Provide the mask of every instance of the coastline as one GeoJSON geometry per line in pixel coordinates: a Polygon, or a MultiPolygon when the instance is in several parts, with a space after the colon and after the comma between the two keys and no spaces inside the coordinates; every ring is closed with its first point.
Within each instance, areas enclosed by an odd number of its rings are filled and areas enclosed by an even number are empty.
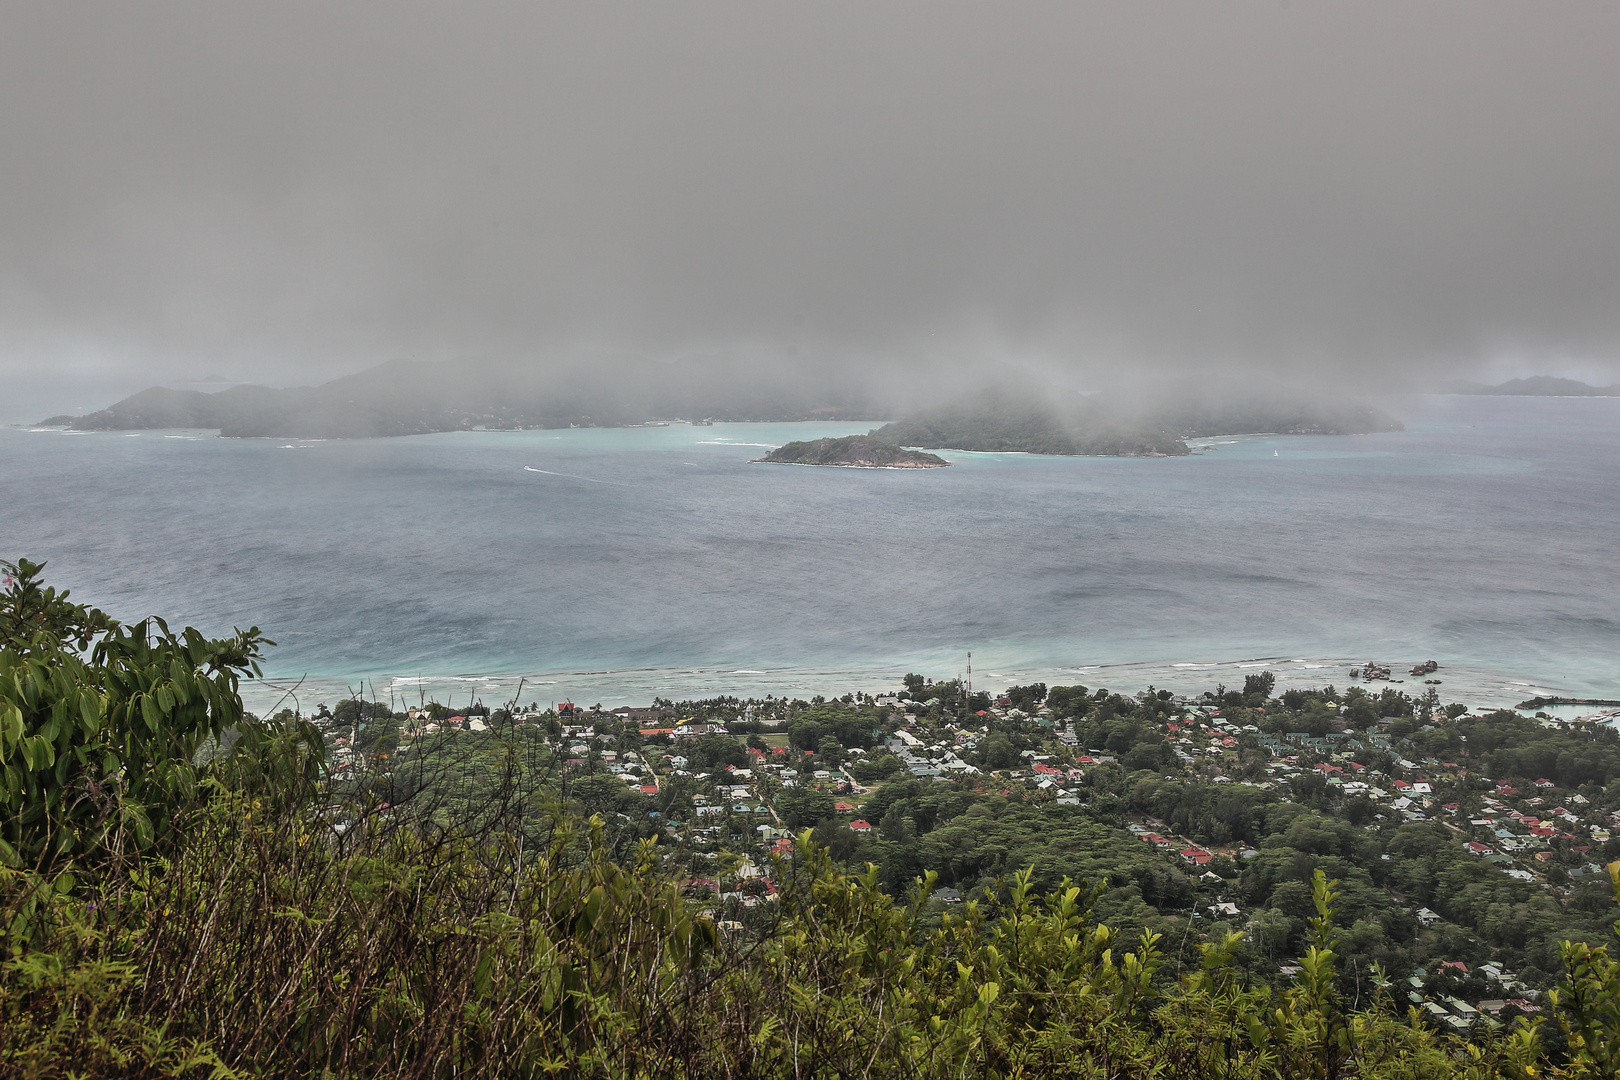
{"type": "MultiPolygon", "coordinates": [[[[513,698],[542,705],[565,700],[608,707],[644,706],[657,697],[677,701],[729,696],[742,698],[835,696],[857,691],[872,693],[894,689],[909,670],[941,678],[958,676],[963,657],[952,654],[881,665],[800,667],[739,664],[549,670],[471,671],[304,676],[275,674],[242,686],[243,699],[254,712],[271,711],[296,686],[295,695],[303,710],[356,695],[383,701],[434,700],[453,705],[479,701],[493,705],[513,698]]],[[[974,687],[998,691],[1017,683],[1080,684],[1130,695],[1152,687],[1194,697],[1220,684],[1241,686],[1246,675],[1265,670],[1277,675],[1277,689],[1361,686],[1375,694],[1388,687],[1417,697],[1426,687],[1421,676],[1365,682],[1348,678],[1348,669],[1366,661],[1343,657],[1254,657],[1199,661],[1166,661],[1061,665],[1008,663],[1009,657],[975,654],[974,687]]],[[[1597,698],[1614,696],[1612,691],[1572,692],[1568,681],[1441,663],[1437,690],[1444,702],[1461,701],[1475,708],[1511,708],[1537,697],[1597,698]]],[[[1560,705],[1539,709],[1562,720],[1603,711],[1594,706],[1560,705]]]]}
{"type": "Polygon", "coordinates": [[[131,619],[153,611],[219,632],[254,621],[281,643],[268,660],[275,676],[315,672],[319,701],[345,697],[344,684],[427,674],[435,696],[463,703],[462,686],[493,700],[526,673],[576,700],[634,703],[726,693],[812,695],[884,687],[909,670],[949,678],[972,648],[977,685],[1003,681],[1196,691],[1242,683],[1237,661],[1330,657],[1303,678],[1342,686],[1349,666],[1374,659],[1399,671],[1433,655],[1447,700],[1508,706],[1537,697],[1620,698],[1612,554],[1603,539],[1619,505],[1602,469],[1619,449],[1620,399],[1431,398],[1405,435],[1289,442],[1254,434],[1209,439],[1221,448],[1178,468],[1003,452],[945,452],[956,467],[930,479],[842,483],[742,467],[757,445],[841,435],[857,426],[834,423],[459,433],[419,438],[308,443],[295,453],[271,442],[208,435],[0,430],[12,468],[0,487],[9,501],[37,509],[11,523],[15,550],[48,561],[79,596],[131,619]],[[454,514],[398,512],[402,477],[416,506],[488,506],[480,528],[460,529],[454,514]],[[523,465],[628,487],[522,472],[523,465]]]}

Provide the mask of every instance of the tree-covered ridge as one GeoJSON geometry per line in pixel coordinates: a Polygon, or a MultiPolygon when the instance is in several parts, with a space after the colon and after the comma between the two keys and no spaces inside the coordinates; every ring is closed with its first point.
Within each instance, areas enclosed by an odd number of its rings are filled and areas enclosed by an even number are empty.
{"type": "Polygon", "coordinates": [[[236,437],[352,438],[396,436],[450,431],[633,425],[658,420],[788,421],[879,418],[891,414],[860,387],[823,385],[818,378],[766,378],[748,364],[695,360],[677,362],[625,361],[611,384],[591,372],[474,361],[440,362],[396,360],[312,387],[233,386],[216,391],[152,387],[84,416],[54,416],[41,423],[87,430],[134,430],[160,428],[219,429],[222,435],[236,437]]]}
{"type": "Polygon", "coordinates": [[[1516,378],[1495,386],[1462,380],[1453,381],[1444,385],[1444,392],[1473,395],[1610,397],[1620,395],[1620,384],[1612,384],[1607,387],[1596,387],[1577,380],[1550,376],[1534,376],[1526,378],[1516,378]]]}
{"type": "Polygon", "coordinates": [[[1344,435],[1401,430],[1402,425],[1384,412],[1361,402],[1294,395],[1249,393],[1225,385],[1204,394],[1169,389],[1144,400],[1044,395],[997,389],[916,414],[874,430],[873,435],[902,445],[977,451],[1096,456],[1179,456],[1191,452],[1184,440],[1224,434],[1265,433],[1296,435],[1344,435]]]}
{"type": "MultiPolygon", "coordinates": [[[[1041,885],[1068,876],[1106,883],[1097,907],[1113,925],[1176,932],[1193,944],[1220,924],[1247,931],[1247,977],[1280,980],[1305,931],[1299,890],[1318,867],[1344,881],[1352,960],[1422,975],[1408,993],[1439,993],[1468,1002],[1533,995],[1554,980],[1561,940],[1603,941],[1607,925],[1591,883],[1602,861],[1620,856],[1608,829],[1620,808],[1606,730],[1556,730],[1507,714],[1475,717],[1394,691],[1290,691],[1274,699],[1269,679],[1255,675],[1243,692],[1218,689],[1197,705],[1152,693],[1134,698],[1076,687],[1015,687],[1001,707],[953,682],[917,685],[888,706],[869,700],[664,703],[661,707],[695,722],[651,735],[607,712],[566,719],[517,713],[516,736],[545,755],[579,813],[599,813],[625,842],[661,834],[683,838],[688,870],[716,895],[757,885],[716,879],[713,853],[731,849],[760,863],[783,836],[804,827],[849,869],[874,864],[885,887],[899,893],[924,869],[962,896],[980,895],[1004,875],[1032,866],[1041,885]],[[1521,724],[1559,747],[1561,789],[1483,772],[1483,761],[1507,767],[1480,733],[1521,724]],[[1511,978],[1472,982],[1444,964],[1498,964],[1511,978]],[[1483,755],[1455,755],[1436,739],[1476,731],[1483,755]],[[1408,799],[1400,785],[1429,789],[1408,799]],[[1190,937],[1183,916],[1197,912],[1190,937]]],[[[394,778],[439,760],[438,738],[463,748],[506,740],[494,731],[460,731],[452,724],[413,742],[394,778]]]]}
{"type": "Polygon", "coordinates": [[[185,760],[193,782],[138,786],[134,758],[98,760],[80,748],[190,737],[195,718],[161,701],[248,660],[220,643],[142,667],[154,705],[107,711],[105,724],[59,724],[131,663],[92,639],[124,632],[112,619],[40,586],[37,566],[19,561],[0,603],[6,723],[24,727],[0,752],[7,766],[49,741],[71,765],[35,778],[34,801],[11,804],[0,896],[9,960],[0,969],[0,1073],[24,1076],[871,1076],[1466,1077],[1613,1076],[1620,1061],[1620,969],[1606,951],[1619,881],[1595,826],[1620,811],[1612,734],[1439,705],[1437,696],[1325,688],[1279,694],[1266,674],[1189,700],[1150,689],[1132,697],[1078,686],[1016,686],[999,698],[911,675],[892,695],[657,703],[645,710],[393,707],[357,698],[261,723],[242,713],[234,682],[216,686],[208,717],[237,717],[185,760]],[[1551,823],[1527,881],[1472,851],[1490,815],[1506,830],[1551,823]],[[87,830],[73,816],[94,783],[101,815],[87,830]],[[127,823],[126,806],[170,825],[147,833],[127,823]],[[1394,800],[1371,784],[1416,784],[1430,789],[1394,800]],[[1491,1007],[1482,997],[1510,987],[1515,1000],[1491,1007]]]}
{"type": "Polygon", "coordinates": [[[899,445],[987,452],[1018,452],[1053,455],[1109,456],[1184,455],[1190,452],[1184,442],[1170,431],[1146,425],[1123,426],[1088,410],[1085,414],[1068,420],[1048,404],[997,394],[988,394],[959,404],[928,410],[873,430],[873,436],[899,445]]]}
{"type": "Polygon", "coordinates": [[[931,468],[948,466],[949,462],[933,454],[907,449],[871,436],[854,436],[790,442],[769,452],[759,462],[874,468],[931,468]]]}
{"type": "Polygon", "coordinates": [[[1309,877],[1318,868],[1341,882],[1345,959],[1361,972],[1375,962],[1402,976],[1402,997],[1448,1031],[1479,1007],[1498,1020],[1544,1004],[1539,995],[1559,978],[1561,942],[1607,940],[1600,861],[1620,857],[1620,844],[1606,835],[1620,804],[1606,730],[1552,728],[1508,713],[1474,717],[1462,706],[1441,707],[1432,691],[1414,699],[1392,688],[1274,692],[1270,676],[1255,675],[1241,691],[1219,688],[1194,702],[1157,691],[1130,697],[1079,687],[1014,686],[999,704],[956,683],[914,679],[889,699],[657,702],[658,727],[647,727],[628,712],[583,711],[567,716],[495,709],[487,717],[383,723],[387,731],[419,726],[390,757],[386,798],[415,802],[423,814],[443,796],[459,820],[484,773],[452,763],[522,747],[536,784],[563,792],[576,813],[601,815],[615,850],[656,836],[682,845],[671,857],[690,876],[692,896],[737,912],[770,896],[769,874],[727,876],[722,858],[727,851],[758,868],[803,828],[846,870],[875,866],[880,886],[898,897],[925,871],[938,875],[933,910],[994,893],[997,881],[1028,867],[1038,888],[1068,877],[1097,885],[1097,916],[1121,931],[1151,930],[1176,941],[1176,958],[1227,929],[1245,935],[1237,957],[1246,979],[1284,987],[1307,930],[1309,877]],[[1532,780],[1484,773],[1482,759],[1505,767],[1486,732],[1518,726],[1556,745],[1569,788],[1535,788],[1532,780]],[[1482,753],[1450,755],[1452,733],[1477,736],[1482,753]],[[1408,799],[1400,785],[1428,788],[1408,799]]]}

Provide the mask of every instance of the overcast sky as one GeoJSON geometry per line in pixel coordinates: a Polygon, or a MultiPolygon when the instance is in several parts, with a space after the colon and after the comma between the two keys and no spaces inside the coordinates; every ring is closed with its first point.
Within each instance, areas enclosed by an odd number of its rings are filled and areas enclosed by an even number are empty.
{"type": "Polygon", "coordinates": [[[135,384],[211,374],[281,384],[318,381],[395,357],[608,365],[615,356],[738,355],[768,363],[857,363],[909,371],[1007,363],[1087,376],[1115,371],[1260,370],[1397,383],[1415,376],[1556,373],[1607,381],[1620,370],[1620,3],[1563,2],[1115,3],[471,3],[76,3],[0,3],[0,373],[14,386],[135,384]]]}

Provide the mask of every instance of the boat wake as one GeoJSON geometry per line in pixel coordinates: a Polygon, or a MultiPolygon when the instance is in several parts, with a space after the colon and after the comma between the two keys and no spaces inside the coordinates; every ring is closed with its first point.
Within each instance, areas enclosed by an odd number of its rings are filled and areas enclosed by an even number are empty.
{"type": "Polygon", "coordinates": [[[565,474],[548,470],[534,468],[529,466],[524,466],[524,471],[565,478],[573,479],[595,484],[602,484],[614,486],[633,486],[626,483],[589,478],[570,474],[565,474]]]}

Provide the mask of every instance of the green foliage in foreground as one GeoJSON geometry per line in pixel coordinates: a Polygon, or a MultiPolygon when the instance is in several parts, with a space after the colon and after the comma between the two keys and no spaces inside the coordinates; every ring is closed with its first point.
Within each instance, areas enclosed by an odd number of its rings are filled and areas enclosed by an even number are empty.
{"type": "MultiPolygon", "coordinates": [[[[874,875],[841,874],[806,837],[777,871],[778,899],[749,911],[750,925],[716,923],[686,902],[649,841],[625,864],[608,858],[599,825],[557,814],[544,849],[526,852],[496,832],[473,838],[401,828],[373,816],[338,833],[307,812],[266,816],[247,795],[219,796],[186,819],[185,840],[162,859],[61,892],[33,873],[6,870],[0,899],[14,932],[0,987],[0,1071],[25,1076],[606,1076],[770,1077],[1125,1076],[1322,1077],[1535,1076],[1542,1033],[1530,1025],[1469,1042],[1431,1033],[1380,996],[1370,1009],[1352,1010],[1336,991],[1332,887],[1318,875],[1311,943],[1296,984],[1283,992],[1243,985],[1231,963],[1238,936],[1206,946],[1197,971],[1164,972],[1154,935],[1125,942],[1090,917],[1091,890],[1067,883],[1042,896],[1019,874],[989,904],[930,920],[927,879],[906,902],[888,897],[874,875]]],[[[1614,1052],[1616,969],[1603,950],[1571,950],[1576,980],[1561,1016],[1570,1026],[1571,1075],[1601,1072],[1614,1052]]]]}
{"type": "Polygon", "coordinates": [[[23,560],[0,564],[0,866],[48,868],[74,856],[109,849],[144,851],[169,833],[172,813],[196,800],[203,773],[194,760],[203,746],[217,742],[228,731],[245,738],[243,761],[263,762],[264,728],[245,724],[237,680],[256,674],[264,640],[256,627],[227,639],[209,639],[190,627],[175,635],[160,618],[125,626],[97,609],[71,603],[67,594],[40,584],[42,565],[23,560]]]}

